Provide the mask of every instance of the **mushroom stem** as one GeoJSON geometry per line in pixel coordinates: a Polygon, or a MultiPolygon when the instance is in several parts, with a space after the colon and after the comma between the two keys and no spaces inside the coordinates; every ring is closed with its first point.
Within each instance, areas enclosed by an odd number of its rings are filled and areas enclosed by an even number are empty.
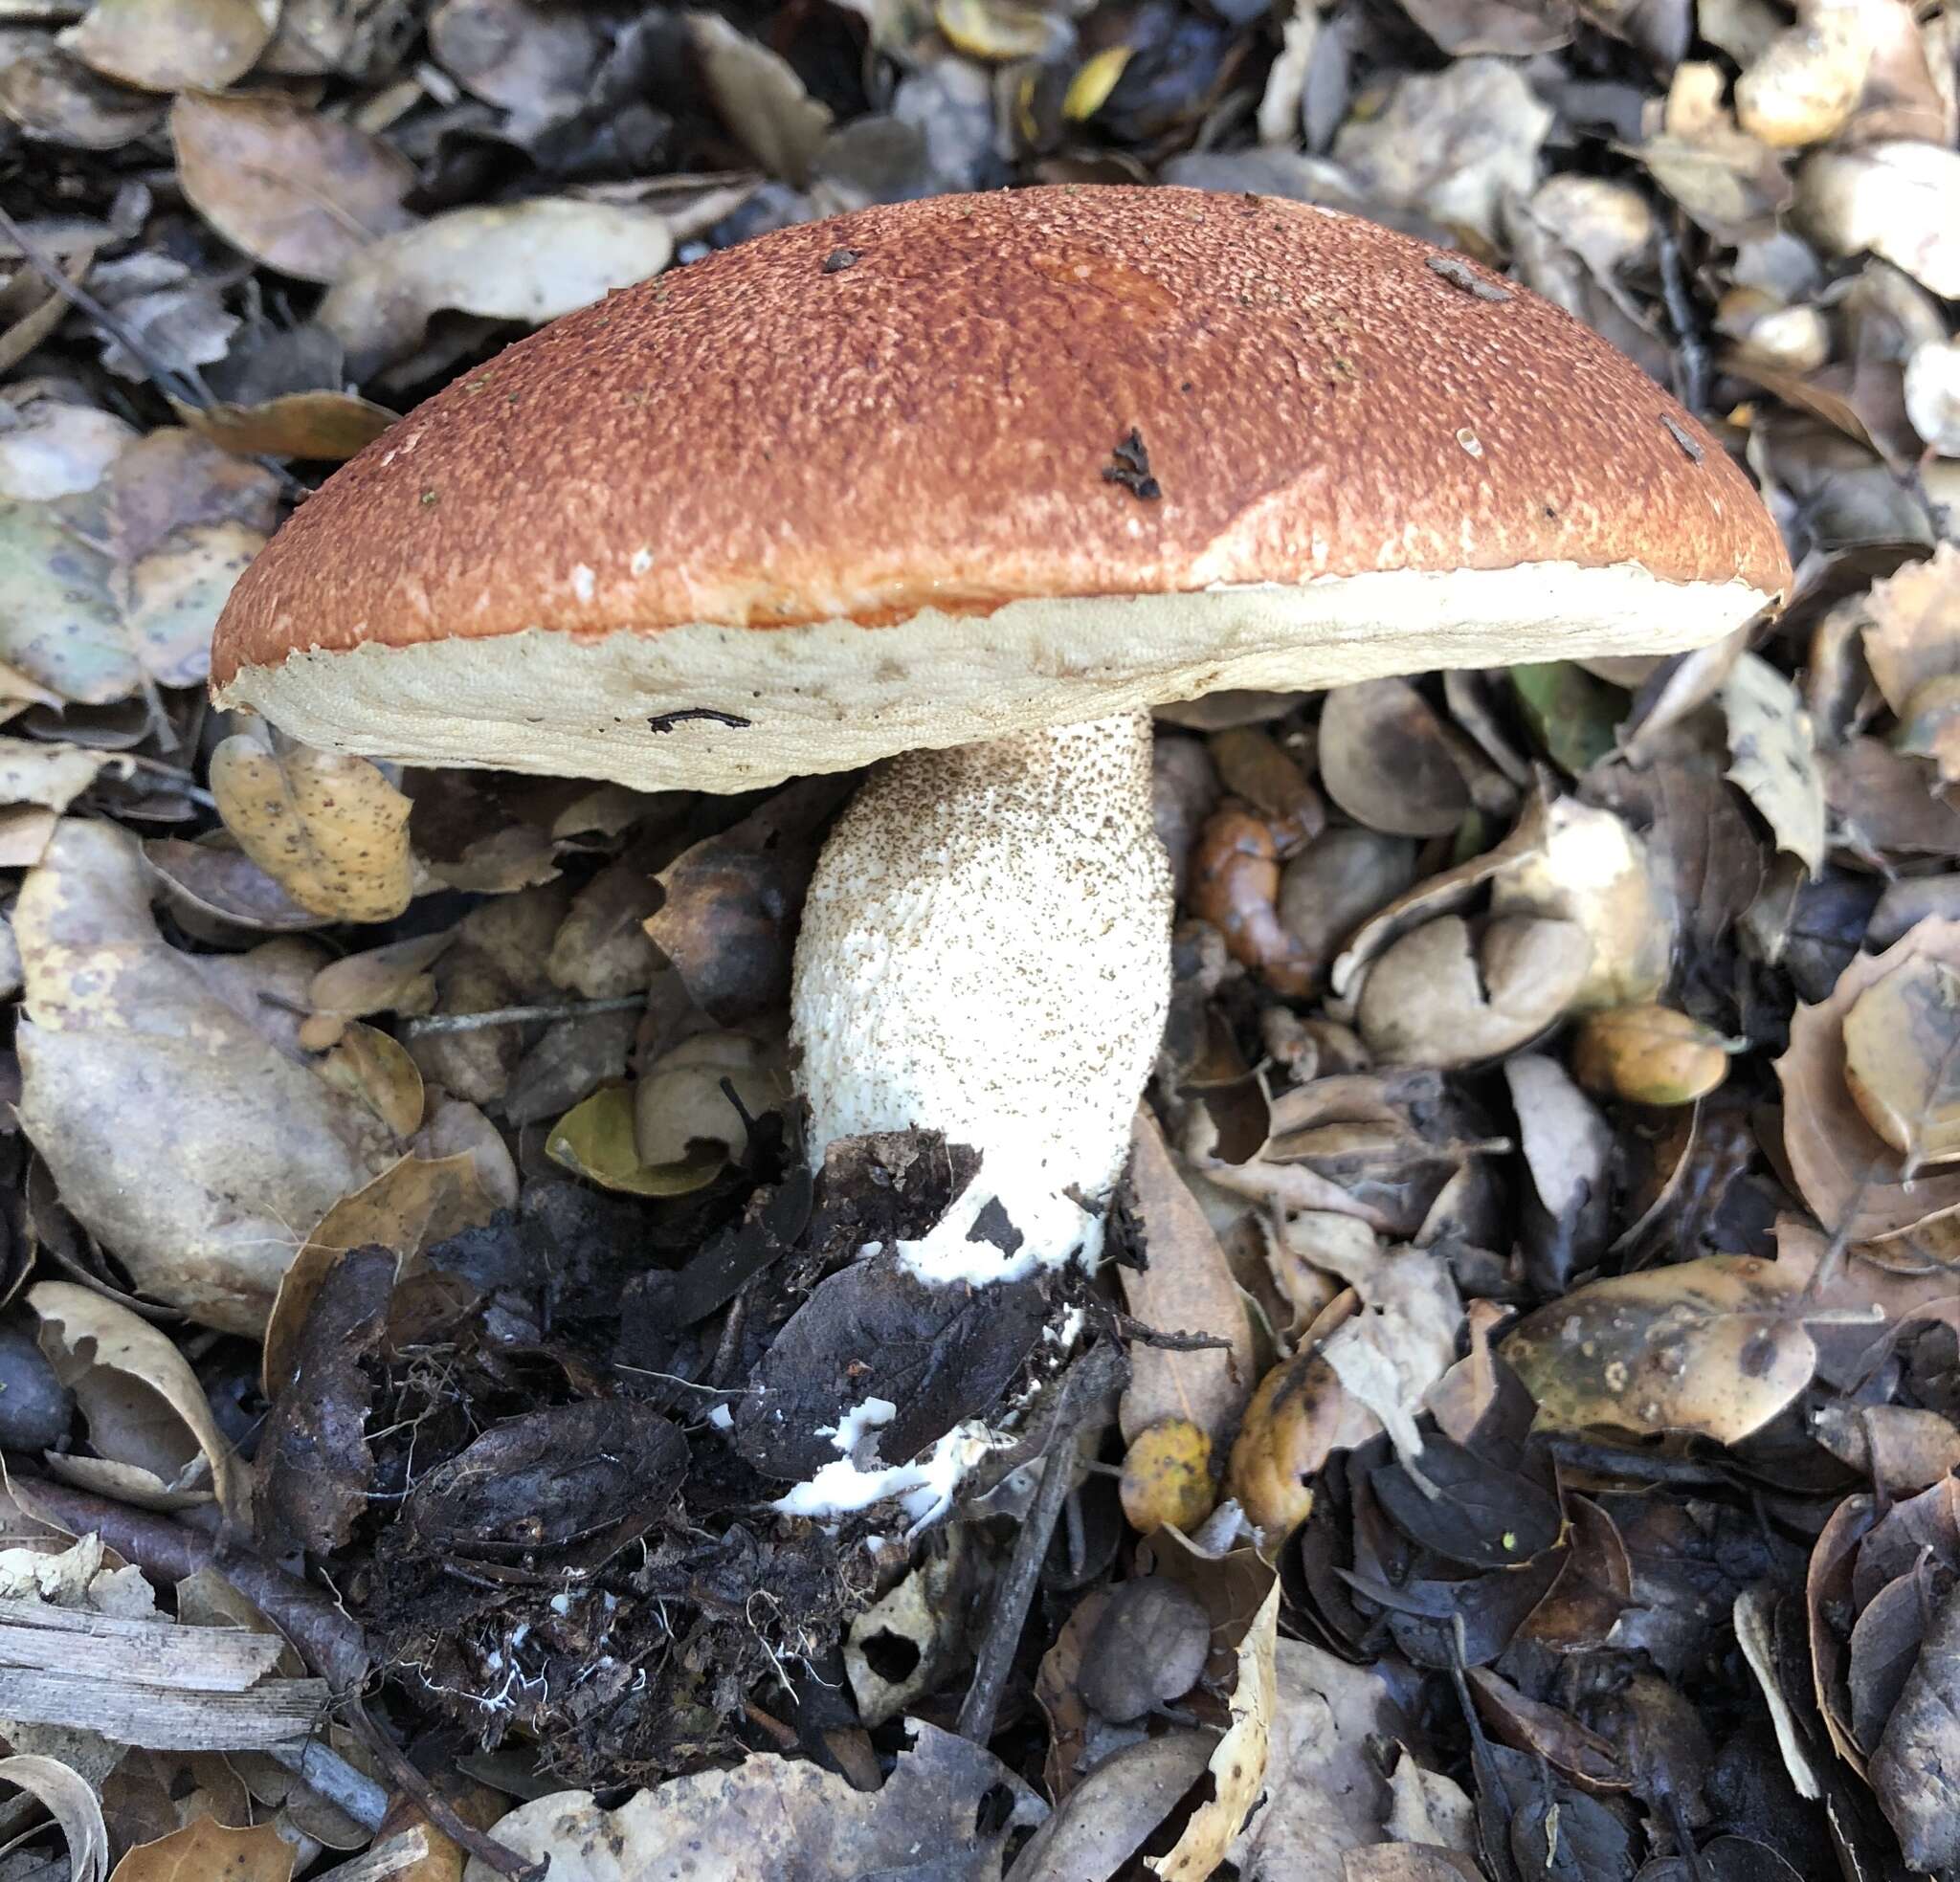
{"type": "Polygon", "coordinates": [[[1101,1253],[1101,1207],[1123,1169],[1133,1114],[1159,1045],[1169,996],[1170,873],[1152,822],[1150,718],[1138,712],[952,749],[914,751],[892,760],[860,789],[830,836],[812,880],[794,963],[791,1028],[811,1113],[812,1159],[839,1138],[910,1128],[931,1129],[981,1152],[980,1172],[935,1229],[901,1251],[923,1278],[983,1283],[1101,1253]]]}

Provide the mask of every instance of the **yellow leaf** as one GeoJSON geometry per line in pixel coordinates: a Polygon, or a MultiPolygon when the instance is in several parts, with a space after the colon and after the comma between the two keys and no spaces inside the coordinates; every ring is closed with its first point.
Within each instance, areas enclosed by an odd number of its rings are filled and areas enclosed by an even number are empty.
{"type": "Polygon", "coordinates": [[[1216,1497],[1212,1475],[1212,1441],[1208,1434],[1188,1420],[1169,1417],[1140,1432],[1129,1446],[1123,1466],[1121,1495],[1125,1517],[1138,1533],[1147,1535],[1167,1525],[1190,1532],[1200,1526],[1213,1508],[1216,1497]]]}
{"type": "Polygon", "coordinates": [[[209,1818],[199,1818],[161,1839],[130,1849],[114,1870],[110,1882],[290,1882],[297,1851],[269,1823],[248,1829],[229,1828],[209,1818]]]}
{"type": "Polygon", "coordinates": [[[605,1087],[566,1113],[548,1138],[546,1152],[556,1162],[610,1189],[655,1197],[679,1196],[706,1186],[727,1162],[723,1144],[701,1144],[680,1162],[656,1164],[642,1163],[635,1144],[634,1090],[629,1084],[605,1087]]]}
{"type": "Polygon", "coordinates": [[[302,907],[336,919],[371,922],[391,919],[407,907],[413,890],[408,826],[410,801],[367,759],[297,747],[277,755],[251,738],[238,735],[221,742],[210,766],[211,785],[220,814],[239,846],[302,907]]]}

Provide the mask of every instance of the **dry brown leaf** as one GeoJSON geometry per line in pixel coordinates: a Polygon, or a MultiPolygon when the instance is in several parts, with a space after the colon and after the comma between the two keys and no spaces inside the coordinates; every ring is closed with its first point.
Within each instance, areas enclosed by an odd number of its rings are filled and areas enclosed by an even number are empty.
{"type": "Polygon", "coordinates": [[[1353,1666],[1308,1642],[1281,1638],[1275,1649],[1276,1701],[1271,1737],[1270,1768],[1275,1775],[1266,1803],[1232,1853],[1239,1873],[1250,1882],[1295,1882],[1295,1878],[1329,1876],[1342,1853],[1381,1842],[1388,1794],[1371,1745],[1396,1729],[1399,1716],[1387,1681],[1376,1671],[1353,1666]]]}
{"type": "Polygon", "coordinates": [[[165,101],[135,93],[103,79],[58,48],[51,34],[24,46],[0,68],[0,112],[31,138],[83,149],[109,150],[145,137],[162,118],[165,101]]]}
{"type": "MultiPolygon", "coordinates": [[[[546,1153],[554,1162],[609,1189],[624,1193],[657,1197],[686,1195],[713,1182],[727,1162],[726,1146],[720,1139],[724,1114],[732,1119],[732,1109],[702,1068],[683,1068],[702,1103],[702,1111],[715,1121],[716,1136],[696,1139],[681,1155],[660,1163],[647,1161],[637,1146],[635,1089],[628,1084],[608,1085],[591,1094],[560,1118],[546,1140],[546,1153]]],[[[662,1118],[662,1128],[681,1130],[689,1127],[677,1112],[662,1118]]]]}
{"type": "Polygon", "coordinates": [[[1437,916],[1465,909],[1480,888],[1502,877],[1506,871],[1542,851],[1548,841],[1549,807],[1541,795],[1529,796],[1514,829],[1491,850],[1410,889],[1391,901],[1348,938],[1346,950],[1335,962],[1329,973],[1329,986],[1338,997],[1349,995],[1360,973],[1397,939],[1437,916]]]}
{"type": "Polygon", "coordinates": [[[1795,191],[1777,156],[1754,137],[1741,130],[1723,100],[1726,80],[1720,67],[1711,62],[1684,61],[1674,70],[1659,131],[1646,139],[1637,153],[1655,180],[1698,224],[1725,241],[1739,242],[1754,234],[1770,232],[1795,191]]]}
{"type": "Polygon", "coordinates": [[[1771,826],[1781,848],[1799,858],[1814,875],[1822,868],[1825,850],[1825,794],[1811,720],[1793,685],[1758,654],[1743,653],[1722,689],[1732,764],[1726,776],[1746,792],[1771,826]]]}
{"type": "MultiPolygon", "coordinates": [[[[1960,674],[1960,545],[1944,542],[1929,560],[1906,563],[1894,575],[1873,586],[1863,604],[1862,644],[1871,674],[1896,717],[1910,721],[1917,702],[1930,696],[1931,689],[1960,674]]],[[[1935,759],[1946,783],[1960,778],[1960,727],[1949,723],[1926,745],[1910,747],[1935,759]]]]}
{"type": "MultiPolygon", "coordinates": [[[[193,207],[229,241],[264,264],[302,279],[331,284],[367,245],[417,221],[401,204],[416,179],[413,167],[388,144],[344,121],[321,117],[292,99],[270,91],[225,97],[185,92],[171,106],[170,127],[182,188],[193,207]]],[[[344,455],[349,453],[313,452],[309,455],[344,455]]],[[[315,399],[338,394],[299,394],[315,399]]]]}
{"type": "MultiPolygon", "coordinates": [[[[866,1872],[916,1862],[921,1846],[972,1849],[972,1867],[947,1873],[977,1882],[986,1862],[998,1873],[1000,1846],[1013,1828],[1036,1822],[1047,1813],[1034,1792],[985,1749],[915,1719],[910,1748],[901,1752],[881,1790],[866,1793],[812,1761],[758,1753],[731,1769],[711,1769],[637,1792],[613,1810],[601,1807],[588,1791],[558,1792],[523,1805],[493,1826],[495,1839],[529,1861],[549,1857],[551,1882],[635,1882],[665,1871],[702,1878],[795,1874],[811,1882],[853,1882],[866,1872]],[[997,1788],[1011,1801],[1002,1822],[978,1837],[973,1830],[982,1797],[997,1788]]],[[[471,1857],[464,1882],[498,1882],[498,1872],[480,1856],[471,1857]]]]}
{"type": "Polygon", "coordinates": [[[698,11],[686,15],[690,39],[711,100],[725,122],[758,165],[772,174],[799,188],[809,180],[812,163],[833,122],[828,106],[811,98],[791,65],[778,54],[743,33],[719,14],[698,11]]]}
{"type": "Polygon", "coordinates": [[[1198,1805],[1170,1852],[1146,1860],[1146,1867],[1165,1882],[1201,1882],[1214,1873],[1259,1797],[1267,1765],[1272,1719],[1276,1704],[1276,1641],[1281,1590],[1276,1579],[1236,1647],[1236,1681],[1230,1703],[1230,1722],[1209,1761],[1214,1794],[1198,1805]]]}
{"type": "Polygon", "coordinates": [[[1318,750],[1323,782],[1329,795],[1355,822],[1377,831],[1411,837],[1438,836],[1454,831],[1471,808],[1471,793],[1436,716],[1420,693],[1405,679],[1388,678],[1331,688],[1325,696],[1320,721],[1318,750]]]}
{"type": "Polygon", "coordinates": [[[142,91],[171,94],[194,87],[221,88],[246,74],[268,45],[278,18],[278,0],[97,0],[85,17],[57,35],[63,48],[101,76],[142,91]]]}
{"type": "Polygon", "coordinates": [[[1818,150],[1806,161],[1798,180],[1796,216],[1805,233],[1829,255],[1850,256],[1868,251],[1893,263],[1939,296],[1960,297],[1960,152],[1919,142],[1892,141],[1852,149],[1818,150]]]}
{"type": "Polygon", "coordinates": [[[249,405],[219,401],[201,408],[171,402],[181,423],[229,452],[243,456],[270,455],[339,462],[352,457],[396,422],[395,412],[351,393],[329,390],[306,390],[284,394],[249,405]]]}
{"type": "Polygon", "coordinates": [[[723,1162],[742,1153],[747,1135],[741,1114],[758,1119],[782,1108],[791,1091],[780,1050],[744,1033],[723,1030],[696,1033],[661,1055],[634,1086],[633,1140],[640,1162],[657,1166],[690,1162],[704,1145],[718,1145],[723,1162]],[[733,1088],[740,1110],[722,1088],[724,1082],[733,1088]]]}
{"type": "Polygon", "coordinates": [[[117,1865],[109,1882],[290,1882],[298,1851],[270,1823],[248,1828],[229,1828],[208,1818],[197,1818],[164,1838],[131,1849],[117,1865]]]}
{"type": "Polygon", "coordinates": [[[292,1374],[307,1312],[328,1270],[349,1250],[378,1246],[393,1252],[401,1264],[409,1264],[428,1245],[487,1221],[499,1203],[479,1183],[476,1160],[465,1151],[439,1158],[401,1157],[362,1187],[342,1197],[319,1221],[284,1274],[264,1333],[263,1374],[267,1397],[275,1397],[292,1374]]]}
{"type": "Polygon", "coordinates": [[[1730,1059],[1723,1035],[1684,1013],[1661,1006],[1647,1004],[1614,1007],[1588,1015],[1573,1042],[1573,1072],[1579,1082],[1597,1093],[1646,1105],[1672,1106],[1689,1103],[1717,1089],[1726,1076],[1730,1059]]]}
{"type": "Polygon", "coordinates": [[[538,4],[536,0],[442,0],[429,19],[430,48],[440,64],[473,95],[512,113],[510,133],[521,142],[530,129],[574,114],[586,101],[592,72],[609,41],[598,18],[538,4]]]}
{"type": "Polygon", "coordinates": [[[244,852],[301,906],[341,921],[385,921],[402,913],[412,897],[412,873],[409,835],[410,802],[368,759],[293,746],[278,753],[242,733],[223,741],[209,764],[211,787],[226,826],[244,852]]]}
{"type": "Polygon", "coordinates": [[[1846,1080],[1865,1121],[1903,1158],[1903,1176],[1908,1181],[1922,1163],[1960,1160],[1960,973],[1944,962],[1922,960],[1903,964],[1872,984],[1852,1002],[1842,1025],[1846,1080]]]}
{"type": "Polygon", "coordinates": [[[1819,1444],[1862,1477],[1878,1481],[1891,1495],[1908,1495],[1936,1483],[1960,1467],[1960,1426],[1940,1412],[1897,1405],[1854,1406],[1839,1400],[1818,1405],[1810,1423],[1819,1444]]]}
{"type": "Polygon", "coordinates": [[[93,1457],[70,1454],[46,1458],[52,1473],[141,1508],[173,1510],[215,1500],[228,1515],[238,1513],[241,1489],[232,1448],[217,1429],[202,1385],[172,1340],[122,1305],[93,1291],[66,1282],[45,1281],[29,1290],[27,1303],[40,1320],[39,1345],[87,1420],[93,1457]]]}
{"type": "Polygon", "coordinates": [[[1494,57],[1457,59],[1440,72],[1401,76],[1388,103],[1374,115],[1350,117],[1334,140],[1333,153],[1373,201],[1405,210],[1418,210],[1433,222],[1470,229],[1494,250],[1501,244],[1501,207],[1507,194],[1529,196],[1539,181],[1539,149],[1553,122],[1553,112],[1539,100],[1518,68],[1494,57]]]}
{"type": "Polygon", "coordinates": [[[1914,1871],[1948,1872],[1960,1859],[1960,1789],[1955,1777],[1956,1717],[1960,1717],[1960,1593],[1949,1592],[1931,1620],[1869,1766],[1869,1781],[1898,1837],[1908,1867],[1914,1871]]]}
{"type": "Polygon", "coordinates": [[[1131,1315],[1156,1330],[1221,1336],[1229,1348],[1178,1352],[1132,1343],[1130,1383],[1121,1401],[1120,1423],[1126,1441],[1165,1419],[1184,1419],[1201,1430],[1220,1450],[1235,1430],[1256,1384],[1251,1319],[1215,1232],[1176,1168],[1154,1118],[1145,1105],[1137,1111],[1132,1133],[1132,1182],[1149,1250],[1149,1267],[1123,1273],[1124,1293],[1131,1315]]]}
{"type": "MultiPolygon", "coordinates": [[[[124,1264],[138,1288],[208,1324],[256,1335],[307,1225],[388,1162],[388,1136],[362,1108],[336,1095],[268,1037],[251,964],[183,956],[161,941],[147,906],[148,879],[136,842],[109,825],[67,822],[56,832],[43,864],[26,878],[13,919],[27,983],[26,1019],[16,1033],[23,1073],[22,1123],[53,1171],[65,1204],[124,1264]],[[215,967],[227,967],[244,1009],[225,998],[215,967]],[[126,1180],[132,1154],[143,1160],[142,1183],[126,1180]]],[[[266,943],[266,952],[301,946],[289,941],[266,943]]]]}
{"type": "Polygon", "coordinates": [[[1340,1882],[1483,1882],[1483,1872],[1469,1856],[1448,1849],[1401,1842],[1344,1853],[1340,1882]]]}
{"type": "Polygon", "coordinates": [[[1755,1431],[1793,1401],[1812,1379],[1817,1354],[1802,1317],[1801,1284],[1780,1265],[1752,1257],[1717,1255],[1589,1283],[1528,1316],[1502,1344],[1502,1353],[1538,1403],[1542,1417],[1563,1428],[1609,1427],[1651,1436],[1665,1431],[1694,1432],[1732,1445],[1755,1431]]]}
{"type": "Polygon", "coordinates": [[[1873,51],[1867,6],[1854,0],[1811,0],[1799,8],[1799,23],[1781,32],[1750,63],[1734,87],[1737,115],[1743,130],[1775,148],[1793,148],[1829,141],[1844,128],[1863,92],[1873,51]]]}
{"type": "MultiPolygon", "coordinates": [[[[1378,1421],[1348,1392],[1333,1370],[1309,1341],[1289,1360],[1271,1369],[1255,1393],[1231,1453],[1225,1486],[1273,1549],[1311,1512],[1315,1479],[1334,1450],[1362,1445],[1381,1429],[1378,1421]]],[[[1324,1326],[1355,1305],[1353,1295],[1344,1295],[1316,1326],[1324,1326]]]]}
{"type": "Polygon", "coordinates": [[[0,805],[28,804],[43,806],[55,811],[66,810],[75,799],[87,789],[105,767],[113,767],[122,775],[129,767],[113,754],[70,744],[0,737],[0,805]]]}
{"type": "Polygon", "coordinates": [[[185,431],[166,429],[128,446],[96,486],[48,502],[0,501],[0,582],[10,600],[0,623],[0,659],[74,703],[104,704],[126,698],[148,679],[167,688],[201,684],[208,675],[210,634],[231,586],[270,534],[277,514],[278,485],[272,475],[185,431]]]}
{"type": "MultiPolygon", "coordinates": [[[[660,272],[672,257],[674,240],[663,217],[635,208],[565,197],[539,196],[515,203],[457,210],[369,243],[350,258],[319,309],[318,321],[344,343],[355,364],[393,361],[419,345],[430,319],[442,309],[538,326],[660,272]]],[[[438,503],[444,494],[438,489],[424,494],[424,502],[438,503]]]]}
{"type": "Polygon", "coordinates": [[[1363,1308],[1318,1340],[1318,1351],[1352,1401],[1368,1408],[1389,1433],[1405,1463],[1420,1455],[1422,1444],[1414,1423],[1428,1397],[1453,1364],[1463,1318],[1461,1303],[1448,1267],[1438,1255],[1414,1248],[1361,1250],[1324,1244],[1322,1255],[1354,1290],[1363,1308]]]}
{"type": "Polygon", "coordinates": [[[1821,1223],[1858,1242],[1881,1241],[1960,1210],[1960,1173],[1924,1173],[1907,1187],[1902,1157],[1871,1128],[1853,1097],[1847,1075],[1843,1022],[1861,994],[1897,970],[1929,971],[1933,965],[1960,966],[1960,921],[1927,919],[1881,956],[1854,956],[1828,999],[1817,1006],[1799,1006],[1791,1023],[1789,1048],[1775,1065],[1784,1095],[1784,1144],[1799,1191],[1821,1223]]]}
{"type": "Polygon", "coordinates": [[[1573,921],[1511,914],[1492,919],[1478,937],[1462,919],[1447,915],[1398,940],[1372,964],[1359,993],[1358,1027],[1370,1052],[1384,1064],[1422,1064],[1452,1068],[1500,1056],[1530,1041],[1565,1014],[1587,983],[1594,951],[1585,930],[1573,921]]]}
{"type": "Polygon", "coordinates": [[[1491,881],[1491,908],[1498,915],[1535,913],[1577,924],[1592,945],[1592,961],[1572,1003],[1580,1010],[1653,999],[1666,983],[1674,949],[1676,916],[1668,891],[1644,841],[1615,812],[1565,796],[1547,807],[1540,841],[1520,851],[1491,881]]]}
{"type": "Polygon", "coordinates": [[[338,1041],[322,1057],[315,1069],[328,1085],[358,1100],[398,1138],[410,1138],[422,1126],[425,1103],[424,1080],[412,1055],[393,1036],[358,1022],[349,1022],[338,1041]]]}
{"type": "Polygon", "coordinates": [[[321,969],[311,983],[308,997],[313,1015],[301,1030],[300,1040],[309,1051],[324,1051],[335,1042],[347,1020],[386,1010],[412,1014],[430,1011],[435,1001],[435,985],[428,970],[455,941],[455,930],[444,930],[349,955],[321,969]]]}

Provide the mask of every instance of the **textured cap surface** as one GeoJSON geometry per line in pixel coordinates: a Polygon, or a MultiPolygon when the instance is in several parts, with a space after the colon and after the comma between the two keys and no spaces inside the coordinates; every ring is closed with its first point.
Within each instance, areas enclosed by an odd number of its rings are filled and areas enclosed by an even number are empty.
{"type": "Polygon", "coordinates": [[[774,233],[611,297],[521,343],[407,417],[306,502],[234,590],[212,651],[215,682],[321,742],[417,756],[726,786],[1243,684],[1285,684],[1570,652],[1659,651],[1725,632],[1784,588],[1790,573],[1776,531],[1740,470],[1662,390],[1579,322],[1482,270],[1370,224],[1303,205],[1175,189],[1058,188],[900,204],[774,233]],[[1564,575],[1526,587],[1517,572],[1543,565],[1564,575]],[[650,732],[650,716],[712,712],[650,732]],[[1440,592],[1462,570],[1496,578],[1440,592]],[[1705,590],[1686,608],[1654,590],[1705,590]]]}

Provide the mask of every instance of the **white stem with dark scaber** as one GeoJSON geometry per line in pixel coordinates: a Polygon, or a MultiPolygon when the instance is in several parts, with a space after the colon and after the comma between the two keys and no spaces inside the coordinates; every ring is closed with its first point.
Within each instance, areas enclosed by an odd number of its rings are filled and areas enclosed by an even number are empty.
{"type": "Polygon", "coordinates": [[[858,792],[826,845],[809,890],[795,959],[791,1013],[815,1161],[833,1140],[867,1133],[930,1128],[981,1153],[979,1174],[934,1230],[901,1251],[922,1277],[985,1283],[1101,1252],[1102,1210],[1126,1158],[1131,1119],[1157,1049],[1169,1005],[1171,897],[1169,869],[1152,823],[1149,716],[1138,712],[947,750],[914,751],[893,759],[858,792]],[[999,1247],[1001,1215],[1021,1239],[1011,1254],[999,1247]]]}

